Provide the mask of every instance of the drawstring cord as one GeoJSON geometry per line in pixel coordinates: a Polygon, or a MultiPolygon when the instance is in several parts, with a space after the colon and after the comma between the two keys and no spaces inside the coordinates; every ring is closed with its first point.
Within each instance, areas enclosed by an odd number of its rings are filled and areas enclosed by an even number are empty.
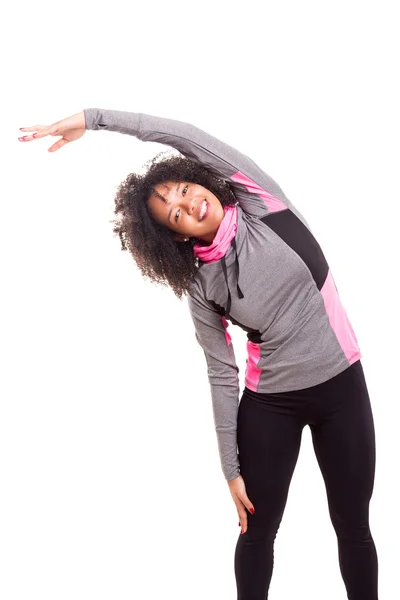
{"type": "Polygon", "coordinates": [[[239,263],[237,251],[236,242],[235,238],[233,238],[232,243],[235,253],[235,266],[236,274],[237,290],[239,298],[241,299],[245,296],[244,295],[241,290],[239,284],[239,263]]]}
{"type": "Polygon", "coordinates": [[[225,312],[225,316],[228,316],[230,311],[231,303],[231,296],[227,275],[227,271],[225,259],[224,255],[221,260],[222,267],[225,278],[226,285],[228,290],[228,295],[227,306],[225,312]]]}
{"type": "MultiPolygon", "coordinates": [[[[239,273],[240,275],[239,266],[239,262],[237,252],[236,241],[233,237],[232,244],[235,254],[235,263],[236,285],[237,291],[239,299],[243,299],[244,295],[239,285],[239,273]]],[[[227,270],[225,256],[222,256],[221,263],[228,291],[228,296],[227,305],[225,313],[227,317],[230,311],[231,305],[231,294],[228,281],[227,270]]]]}

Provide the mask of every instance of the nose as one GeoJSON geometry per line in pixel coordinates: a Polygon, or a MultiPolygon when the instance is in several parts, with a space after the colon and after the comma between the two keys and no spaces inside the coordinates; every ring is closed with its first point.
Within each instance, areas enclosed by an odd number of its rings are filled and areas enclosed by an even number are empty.
{"type": "Polygon", "coordinates": [[[187,196],[186,196],[183,201],[185,207],[187,211],[190,216],[192,215],[196,207],[196,202],[195,198],[187,196]]]}

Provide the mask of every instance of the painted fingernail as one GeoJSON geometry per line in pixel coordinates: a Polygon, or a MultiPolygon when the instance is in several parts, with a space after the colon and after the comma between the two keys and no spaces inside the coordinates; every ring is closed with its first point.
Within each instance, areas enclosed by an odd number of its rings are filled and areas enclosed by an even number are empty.
{"type": "Polygon", "coordinates": [[[251,514],[254,514],[255,511],[254,508],[250,508],[249,511],[250,509],[251,514]]]}
{"type": "Polygon", "coordinates": [[[240,528],[241,525],[239,521],[238,525],[240,528]]]}
{"type": "Polygon", "coordinates": [[[244,532],[242,528],[241,533],[242,535],[244,532]]]}

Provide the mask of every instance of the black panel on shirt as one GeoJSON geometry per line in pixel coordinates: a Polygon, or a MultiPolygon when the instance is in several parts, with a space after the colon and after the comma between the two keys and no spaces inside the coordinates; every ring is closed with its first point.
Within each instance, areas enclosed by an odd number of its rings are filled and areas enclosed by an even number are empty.
{"type": "Polygon", "coordinates": [[[221,306],[213,301],[209,300],[209,302],[220,315],[223,316],[225,315],[225,309],[221,306]]]}
{"type": "Polygon", "coordinates": [[[295,214],[289,208],[281,211],[270,214],[260,219],[263,222],[271,229],[290,247],[299,255],[308,267],[319,290],[321,290],[327,278],[329,267],[321,248],[311,232],[295,214]]]}

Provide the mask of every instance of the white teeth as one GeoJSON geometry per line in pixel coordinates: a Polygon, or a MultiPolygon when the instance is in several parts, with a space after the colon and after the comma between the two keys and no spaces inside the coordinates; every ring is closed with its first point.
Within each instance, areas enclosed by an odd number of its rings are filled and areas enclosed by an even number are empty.
{"type": "Polygon", "coordinates": [[[200,213],[200,220],[202,219],[206,211],[207,205],[206,199],[205,201],[204,199],[203,203],[200,213]]]}

